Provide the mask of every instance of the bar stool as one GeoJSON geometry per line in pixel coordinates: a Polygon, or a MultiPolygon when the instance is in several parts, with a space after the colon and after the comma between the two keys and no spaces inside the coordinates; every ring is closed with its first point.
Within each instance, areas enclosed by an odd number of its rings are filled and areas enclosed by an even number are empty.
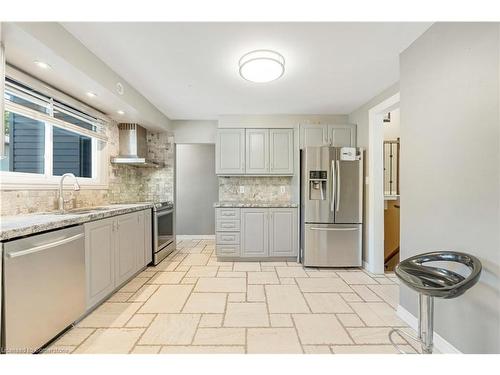
{"type": "Polygon", "coordinates": [[[396,275],[405,285],[419,293],[418,326],[418,338],[399,329],[392,329],[389,333],[389,338],[391,342],[401,353],[406,354],[392,338],[395,333],[406,335],[421,343],[423,354],[431,354],[433,350],[433,341],[434,297],[447,299],[456,298],[476,284],[479,279],[482,268],[481,262],[475,257],[465,253],[450,251],[440,251],[421,254],[407,259],[399,263],[395,269],[396,275]],[[450,262],[459,263],[467,267],[470,272],[466,277],[451,270],[423,264],[429,262],[450,262]]]}

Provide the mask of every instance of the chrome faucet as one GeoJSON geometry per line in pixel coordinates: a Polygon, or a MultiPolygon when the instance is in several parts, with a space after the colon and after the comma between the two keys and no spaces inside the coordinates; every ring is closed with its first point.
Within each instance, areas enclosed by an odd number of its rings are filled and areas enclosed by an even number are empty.
{"type": "Polygon", "coordinates": [[[60,212],[64,212],[64,203],[68,201],[64,201],[63,190],[63,183],[65,178],[68,177],[72,177],[74,181],[73,189],[76,191],[80,190],[80,186],[75,175],[72,173],[66,173],[61,176],[59,187],[59,189],[58,208],[60,212]]]}

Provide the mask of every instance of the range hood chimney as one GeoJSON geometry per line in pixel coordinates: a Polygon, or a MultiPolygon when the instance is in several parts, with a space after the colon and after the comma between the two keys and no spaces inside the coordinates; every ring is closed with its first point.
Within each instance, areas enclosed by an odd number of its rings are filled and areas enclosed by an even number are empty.
{"type": "Polygon", "coordinates": [[[147,159],[147,153],[148,153],[146,137],[147,132],[145,128],[137,124],[131,123],[118,123],[119,135],[119,156],[112,158],[111,162],[115,164],[122,164],[143,167],[154,167],[158,168],[164,165],[147,159]]]}

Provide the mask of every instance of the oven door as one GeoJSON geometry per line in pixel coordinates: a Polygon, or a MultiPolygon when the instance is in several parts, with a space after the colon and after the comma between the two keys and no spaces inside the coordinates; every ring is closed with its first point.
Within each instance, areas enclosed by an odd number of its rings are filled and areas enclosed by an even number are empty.
{"type": "Polygon", "coordinates": [[[154,217],[154,255],[153,260],[155,264],[159,263],[163,259],[170,253],[173,251],[175,242],[174,223],[174,209],[156,210],[154,217]]]}

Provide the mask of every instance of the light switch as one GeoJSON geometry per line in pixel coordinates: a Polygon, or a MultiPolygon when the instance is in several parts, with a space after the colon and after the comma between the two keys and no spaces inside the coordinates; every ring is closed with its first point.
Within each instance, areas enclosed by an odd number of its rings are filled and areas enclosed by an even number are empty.
{"type": "Polygon", "coordinates": [[[245,187],[243,186],[239,186],[239,192],[240,194],[244,194],[245,192],[245,187]]]}
{"type": "Polygon", "coordinates": [[[283,195],[286,191],[286,187],[284,186],[280,186],[280,191],[283,195]]]}

